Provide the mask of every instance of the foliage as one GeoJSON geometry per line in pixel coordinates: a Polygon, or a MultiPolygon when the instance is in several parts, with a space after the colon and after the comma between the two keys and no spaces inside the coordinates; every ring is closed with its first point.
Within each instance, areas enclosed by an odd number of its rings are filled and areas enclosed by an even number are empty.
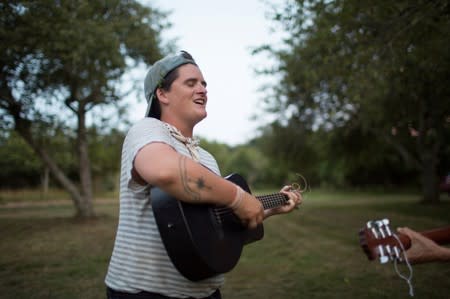
{"type": "Polygon", "coordinates": [[[226,174],[228,170],[224,169],[224,165],[226,165],[230,155],[233,150],[232,147],[231,147],[226,144],[215,141],[208,140],[204,138],[201,138],[200,142],[200,146],[213,155],[213,156],[216,160],[223,176],[224,175],[226,174]]]}
{"type": "Polygon", "coordinates": [[[32,151],[29,146],[25,143],[23,139],[13,132],[10,134],[5,134],[1,136],[0,147],[0,155],[2,158],[0,161],[0,169],[3,169],[0,173],[0,188],[21,188],[39,185],[42,167],[42,163],[34,156],[32,151]]]}
{"type": "MultiPolygon", "coordinates": [[[[286,1],[284,6],[275,10],[272,18],[288,35],[280,47],[264,45],[254,53],[269,52],[279,63],[271,70],[259,70],[263,73],[276,73],[280,79],[273,87],[273,96],[267,96],[266,109],[279,115],[273,128],[290,127],[292,132],[304,130],[314,132],[321,128],[326,136],[335,134],[341,148],[345,149],[336,164],[329,163],[328,173],[335,166],[343,172],[343,178],[355,175],[354,170],[362,169],[383,160],[382,155],[387,149],[386,144],[396,151],[397,159],[402,159],[406,173],[412,169],[421,173],[424,199],[436,201],[437,177],[440,168],[449,168],[439,165],[449,146],[444,140],[449,135],[450,89],[447,83],[450,72],[450,52],[447,44],[450,36],[449,10],[448,1],[376,1],[297,1],[286,1]],[[360,159],[361,155],[353,155],[356,144],[366,146],[365,159],[360,159]],[[358,134],[341,134],[344,132],[354,132],[358,134]]],[[[337,153],[331,148],[327,148],[325,159],[332,159],[337,153]]],[[[294,139],[299,143],[304,143],[305,139],[294,139]]],[[[323,142],[317,147],[323,149],[323,142]]]]}
{"type": "MultiPolygon", "coordinates": [[[[6,158],[1,162],[4,165],[2,173],[4,177],[0,185],[3,188],[14,188],[35,187],[39,185],[46,165],[35,155],[30,147],[16,131],[6,129],[3,133],[1,151],[6,158]]],[[[69,178],[77,180],[77,163],[76,158],[72,150],[74,146],[75,141],[68,130],[60,127],[50,127],[46,125],[44,126],[36,126],[37,131],[35,136],[39,141],[39,143],[48,148],[49,152],[60,165],[69,178]]]]}
{"type": "Polygon", "coordinates": [[[119,179],[118,176],[120,172],[121,150],[125,134],[117,129],[112,129],[107,134],[106,132],[102,133],[94,126],[89,132],[90,142],[89,147],[89,151],[91,155],[92,163],[92,170],[93,174],[95,191],[117,191],[119,179]]]}
{"type": "MultiPolygon", "coordinates": [[[[0,189],[11,188],[37,188],[41,183],[41,179],[45,167],[42,162],[35,156],[27,143],[14,131],[5,131],[0,142],[0,153],[4,158],[0,163],[2,171],[0,175],[0,189]]],[[[124,138],[124,134],[116,129],[112,129],[109,133],[101,132],[94,127],[89,130],[89,152],[91,157],[95,191],[114,191],[120,167],[121,146],[124,138]]],[[[41,131],[41,140],[49,150],[52,156],[63,168],[66,174],[75,181],[79,181],[77,170],[78,161],[72,150],[76,140],[70,136],[70,132],[61,128],[51,130],[47,127],[46,135],[41,131]]],[[[53,180],[52,185],[58,185],[53,180]]]]}
{"type": "Polygon", "coordinates": [[[160,57],[159,40],[159,32],[162,28],[161,19],[164,15],[157,11],[143,6],[134,1],[117,1],[97,2],[81,1],[64,1],[56,3],[52,1],[10,1],[2,4],[2,23],[1,38],[9,41],[1,45],[2,86],[3,90],[2,109],[11,108],[6,100],[7,91],[13,92],[9,96],[18,99],[23,113],[30,119],[36,120],[46,115],[51,120],[68,121],[57,117],[66,108],[78,110],[78,104],[88,111],[97,105],[105,105],[118,101],[120,97],[118,81],[126,69],[141,61],[148,63],[160,57]]]}
{"type": "Polygon", "coordinates": [[[117,120],[123,113],[117,113],[112,119],[95,113],[98,108],[112,107],[121,108],[120,101],[125,94],[120,90],[123,76],[130,68],[142,64],[149,64],[160,58],[163,53],[160,32],[170,25],[164,22],[165,13],[143,6],[137,1],[56,1],[45,0],[43,1],[11,1],[0,3],[0,38],[6,42],[0,45],[0,116],[3,128],[14,128],[25,140],[48,168],[54,177],[70,194],[78,210],[77,214],[85,218],[94,214],[92,207],[92,178],[88,134],[88,117],[92,116],[93,122],[99,127],[117,120]],[[64,128],[75,142],[73,147],[78,167],[78,182],[72,180],[52,154],[50,149],[39,138],[39,128],[64,128]]]}
{"type": "Polygon", "coordinates": [[[268,174],[270,171],[269,159],[265,157],[258,147],[251,144],[248,144],[231,147],[225,144],[213,141],[202,139],[201,146],[213,155],[217,161],[222,175],[226,176],[233,173],[238,173],[244,177],[251,187],[257,187],[261,186],[270,187],[274,186],[270,180],[271,178],[268,174]]]}
{"type": "Polygon", "coordinates": [[[315,136],[310,131],[306,130],[299,125],[290,124],[283,126],[275,122],[272,126],[267,127],[261,137],[252,141],[256,146],[261,149],[265,156],[270,162],[269,172],[272,182],[278,185],[284,184],[288,181],[290,182],[299,180],[298,174],[302,176],[307,180],[308,184],[317,184],[319,178],[316,170],[318,161],[320,161],[319,157],[319,153],[314,145],[315,136]]]}

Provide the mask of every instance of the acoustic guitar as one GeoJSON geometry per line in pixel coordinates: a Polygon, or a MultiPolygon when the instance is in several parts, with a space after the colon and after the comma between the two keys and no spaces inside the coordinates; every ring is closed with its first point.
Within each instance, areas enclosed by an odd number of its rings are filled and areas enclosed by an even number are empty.
{"type": "MultiPolygon", "coordinates": [[[[202,204],[190,204],[176,199],[158,188],[153,188],[151,192],[151,203],[156,222],[163,242],[169,257],[174,265],[181,274],[190,280],[197,281],[222,273],[229,272],[237,263],[241,255],[244,245],[262,239],[264,232],[262,224],[254,229],[246,229],[229,208],[202,204]]],[[[286,204],[288,197],[280,192],[275,194],[256,196],[266,210],[286,204]]],[[[244,178],[236,173],[225,178],[250,193],[250,189],[244,178]]]]}
{"type": "MultiPolygon", "coordinates": [[[[369,260],[379,259],[380,263],[387,263],[387,262],[396,260],[403,261],[402,251],[410,248],[411,244],[411,241],[409,237],[403,234],[392,231],[389,225],[389,219],[381,219],[383,220],[368,221],[365,227],[360,230],[359,233],[360,245],[367,256],[369,260]]],[[[419,232],[419,233],[441,245],[450,243],[450,226],[419,232]]]]}

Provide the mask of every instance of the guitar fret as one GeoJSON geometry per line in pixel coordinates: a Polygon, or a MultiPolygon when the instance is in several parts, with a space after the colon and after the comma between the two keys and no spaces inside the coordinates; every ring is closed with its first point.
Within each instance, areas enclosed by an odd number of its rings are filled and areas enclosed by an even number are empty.
{"type": "Polygon", "coordinates": [[[269,209],[284,205],[285,204],[287,200],[287,196],[281,193],[275,193],[277,194],[272,194],[259,196],[255,196],[262,202],[264,209],[269,209]]]}
{"type": "MultiPolygon", "coordinates": [[[[287,196],[281,193],[278,193],[274,194],[270,194],[266,195],[256,196],[257,199],[260,200],[263,205],[264,210],[265,210],[281,206],[285,204],[287,200],[287,196]]],[[[233,213],[232,212],[232,210],[228,208],[214,208],[214,212],[217,223],[222,224],[223,220],[222,216],[233,213]]]]}

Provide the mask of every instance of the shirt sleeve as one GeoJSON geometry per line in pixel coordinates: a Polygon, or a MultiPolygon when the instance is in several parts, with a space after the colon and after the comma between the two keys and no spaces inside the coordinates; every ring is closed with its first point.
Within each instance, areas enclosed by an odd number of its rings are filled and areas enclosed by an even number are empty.
{"type": "Polygon", "coordinates": [[[128,183],[128,187],[135,191],[141,191],[149,186],[143,186],[134,181],[131,175],[134,160],[138,152],[146,145],[155,142],[159,142],[164,143],[172,147],[174,147],[173,141],[170,136],[168,129],[164,126],[162,122],[154,118],[144,118],[131,127],[125,139],[123,147],[122,167],[125,167],[128,183]]]}

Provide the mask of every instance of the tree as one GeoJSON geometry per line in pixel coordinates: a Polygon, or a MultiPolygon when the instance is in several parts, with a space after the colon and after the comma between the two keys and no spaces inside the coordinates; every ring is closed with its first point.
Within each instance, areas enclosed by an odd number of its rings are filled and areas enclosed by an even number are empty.
{"type": "Polygon", "coordinates": [[[0,31],[1,45],[0,70],[0,120],[3,126],[12,127],[21,135],[48,168],[57,181],[69,192],[74,202],[78,216],[91,217],[95,215],[92,203],[92,183],[87,135],[87,118],[96,108],[117,105],[123,95],[118,88],[123,74],[130,68],[140,63],[151,63],[162,56],[160,32],[169,25],[162,22],[163,13],[141,5],[136,1],[56,1],[43,0],[41,1],[7,1],[0,3],[0,18],[2,25],[0,31]],[[79,171],[79,182],[70,179],[52,157],[40,137],[39,126],[50,126],[50,124],[74,129],[76,155],[78,159],[79,171]]]}
{"type": "Polygon", "coordinates": [[[288,123],[295,121],[303,127],[312,131],[322,128],[331,132],[336,128],[347,126],[356,127],[362,133],[383,141],[397,151],[407,167],[413,167],[421,173],[423,201],[436,203],[439,199],[438,182],[438,171],[442,153],[449,150],[445,138],[449,135],[450,89],[447,83],[450,73],[450,54],[448,41],[450,37],[450,9],[448,1],[361,1],[357,0],[337,1],[314,0],[310,1],[287,1],[283,8],[275,12],[273,18],[289,34],[281,48],[262,46],[256,53],[266,50],[280,62],[273,72],[280,74],[281,78],[274,90],[276,100],[268,103],[270,109],[284,115],[288,123]]]}
{"type": "Polygon", "coordinates": [[[266,127],[261,137],[253,140],[254,146],[261,150],[269,165],[265,171],[270,178],[269,181],[276,186],[299,181],[299,175],[305,178],[308,184],[318,184],[319,170],[318,163],[320,163],[320,144],[316,143],[317,140],[316,135],[305,129],[298,123],[293,121],[285,125],[279,123],[275,123],[266,127]]]}
{"type": "Polygon", "coordinates": [[[9,188],[27,187],[39,184],[39,179],[41,172],[42,164],[33,154],[31,150],[21,137],[17,135],[14,131],[4,133],[0,138],[0,154],[2,158],[0,162],[0,167],[2,170],[0,174],[0,187],[9,188]]]}
{"type": "Polygon", "coordinates": [[[111,191],[115,190],[119,181],[118,176],[120,172],[121,150],[123,141],[125,137],[125,133],[120,131],[115,128],[111,129],[107,134],[98,128],[94,127],[89,129],[88,136],[90,137],[89,144],[89,151],[91,155],[93,163],[92,164],[92,170],[94,181],[94,190],[111,191]]]}
{"type": "Polygon", "coordinates": [[[224,177],[233,173],[237,173],[243,176],[252,188],[255,187],[262,187],[266,188],[271,187],[279,187],[283,180],[277,179],[280,177],[274,174],[274,170],[270,163],[271,162],[261,151],[258,141],[252,141],[244,145],[239,145],[232,147],[226,144],[207,140],[202,138],[200,143],[202,147],[213,155],[217,161],[222,174],[224,177]]]}

